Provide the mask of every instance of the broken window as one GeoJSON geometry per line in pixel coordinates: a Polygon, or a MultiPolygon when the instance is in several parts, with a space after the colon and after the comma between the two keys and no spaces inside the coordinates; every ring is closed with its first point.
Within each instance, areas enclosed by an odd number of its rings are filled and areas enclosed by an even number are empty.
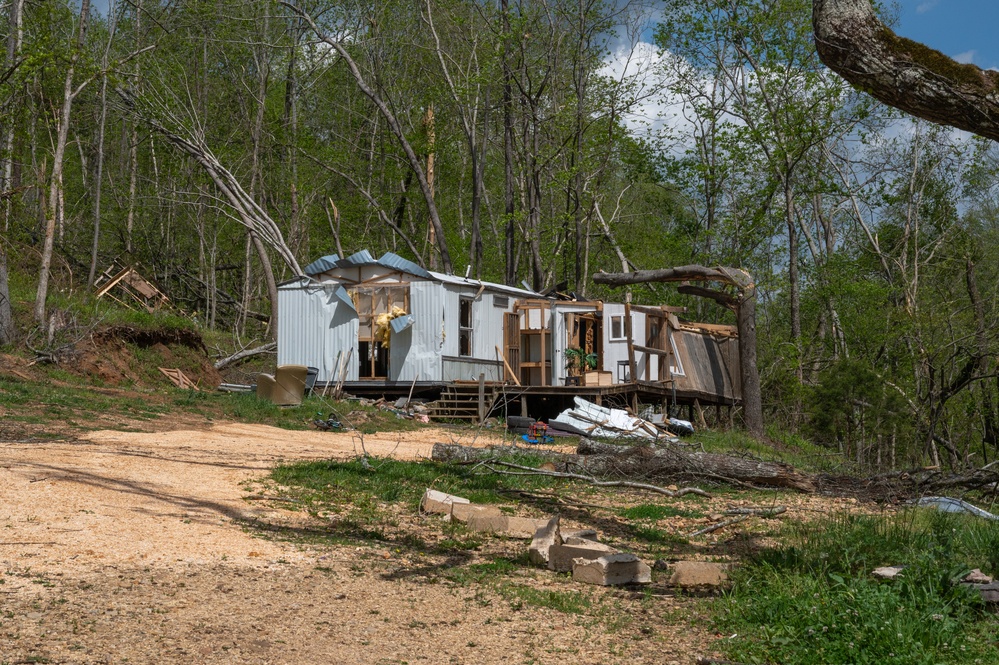
{"type": "Polygon", "coordinates": [[[469,298],[461,298],[459,302],[459,356],[472,356],[472,323],[473,319],[472,312],[473,300],[469,298]]]}
{"type": "Polygon", "coordinates": [[[672,353],[671,358],[672,362],[670,368],[671,375],[685,376],[685,372],[677,348],[672,331],[670,331],[669,338],[672,353]]]}

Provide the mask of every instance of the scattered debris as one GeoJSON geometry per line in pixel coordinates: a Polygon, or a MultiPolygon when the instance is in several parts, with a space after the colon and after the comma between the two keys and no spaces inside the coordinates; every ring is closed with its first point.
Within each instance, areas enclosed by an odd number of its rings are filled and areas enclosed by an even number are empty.
{"type": "Polygon", "coordinates": [[[322,412],[317,413],[317,417],[313,419],[313,425],[318,429],[322,431],[344,431],[348,429],[343,423],[340,417],[334,411],[330,411],[324,418],[322,412]]]}
{"type": "Polygon", "coordinates": [[[584,432],[589,436],[604,438],[635,437],[656,440],[661,434],[655,425],[645,420],[633,416],[621,409],[613,409],[597,405],[579,397],[574,397],[575,407],[561,412],[556,420],[560,425],[565,424],[584,432]]]}
{"type": "Polygon", "coordinates": [[[170,368],[158,367],[158,370],[168,378],[177,387],[183,389],[189,389],[197,391],[200,391],[199,387],[184,374],[183,371],[178,368],[170,368]]]}
{"type": "Polygon", "coordinates": [[[554,443],[554,438],[548,434],[548,426],[542,422],[535,422],[530,425],[527,433],[522,435],[522,439],[527,443],[532,445],[545,444],[550,444],[554,443]]]}
{"type": "Polygon", "coordinates": [[[132,309],[134,304],[140,304],[150,313],[170,303],[168,297],[130,266],[118,270],[117,274],[112,274],[119,267],[114,264],[95,280],[95,298],[99,299],[106,296],[114,300],[127,308],[132,309]],[[121,297],[114,296],[113,290],[121,297]]]}
{"type": "Polygon", "coordinates": [[[472,515],[487,516],[503,516],[502,512],[497,506],[459,503],[453,503],[450,515],[445,518],[458,522],[467,524],[472,515]]]}
{"type": "Polygon", "coordinates": [[[969,572],[961,581],[962,583],[975,584],[990,584],[994,581],[992,577],[981,572],[981,570],[976,568],[969,572]]]}
{"type": "Polygon", "coordinates": [[[689,588],[720,587],[728,583],[728,565],[710,562],[680,561],[673,564],[673,573],[669,581],[669,585],[681,588],[689,588]]]}
{"type": "Polygon", "coordinates": [[[651,582],[651,569],[634,554],[626,553],[612,553],[590,561],[581,557],[574,560],[572,569],[573,579],[580,582],[605,586],[631,584],[647,584],[651,582]]]}
{"type": "Polygon", "coordinates": [[[550,550],[561,538],[559,531],[560,516],[555,516],[549,520],[546,524],[538,528],[534,535],[531,543],[529,547],[529,560],[536,565],[548,565],[549,562],[550,550]]]}
{"type": "Polygon", "coordinates": [[[932,507],[942,512],[957,513],[967,513],[979,517],[992,520],[999,520],[999,517],[987,511],[981,509],[965,501],[948,497],[922,497],[915,502],[917,506],[926,507],[932,507]]]}
{"type": "Polygon", "coordinates": [[[301,365],[279,365],[276,370],[274,375],[262,374],[257,375],[257,397],[268,400],[279,406],[297,406],[301,404],[304,398],[308,373],[308,367],[301,365]]]}
{"type": "Polygon", "coordinates": [[[899,575],[904,570],[904,566],[883,566],[873,570],[872,575],[881,579],[893,579],[899,575]]]}
{"type": "Polygon", "coordinates": [[[688,538],[708,534],[721,529],[741,522],[749,519],[750,517],[757,516],[765,518],[771,518],[782,514],[787,511],[786,507],[781,506],[770,509],[757,509],[749,508],[733,509],[727,510],[725,514],[739,516],[725,520],[688,534],[688,538]]]}

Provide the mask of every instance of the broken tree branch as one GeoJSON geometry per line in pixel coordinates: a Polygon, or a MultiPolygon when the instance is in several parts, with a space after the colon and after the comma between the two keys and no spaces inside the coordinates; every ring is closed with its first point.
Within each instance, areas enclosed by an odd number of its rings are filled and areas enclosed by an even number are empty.
{"type": "Polygon", "coordinates": [[[569,472],[552,471],[493,459],[482,462],[485,467],[496,473],[507,475],[538,475],[551,477],[584,481],[596,487],[623,487],[644,490],[675,498],[689,494],[693,494],[710,498],[710,494],[698,488],[687,487],[676,490],[671,490],[651,484],[626,481],[601,481],[591,476],[569,472]],[[495,469],[493,465],[522,470],[526,473],[517,473],[505,472],[495,469]]]}

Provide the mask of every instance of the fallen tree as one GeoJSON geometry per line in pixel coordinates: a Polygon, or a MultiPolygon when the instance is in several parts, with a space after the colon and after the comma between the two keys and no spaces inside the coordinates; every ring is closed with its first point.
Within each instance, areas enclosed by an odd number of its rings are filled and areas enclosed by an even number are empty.
{"type": "MultiPolygon", "coordinates": [[[[777,487],[812,493],[816,489],[812,478],[786,465],[747,458],[700,452],[688,452],[674,448],[652,448],[648,446],[618,446],[582,438],[577,455],[537,450],[529,451],[532,456],[539,456],[555,465],[555,470],[568,473],[575,472],[606,478],[626,478],[631,480],[662,481],[677,478],[701,478],[754,487],[777,487]]],[[[476,463],[514,452],[524,453],[523,449],[503,448],[474,448],[451,444],[434,444],[431,456],[433,460],[443,462],[476,463]]]]}

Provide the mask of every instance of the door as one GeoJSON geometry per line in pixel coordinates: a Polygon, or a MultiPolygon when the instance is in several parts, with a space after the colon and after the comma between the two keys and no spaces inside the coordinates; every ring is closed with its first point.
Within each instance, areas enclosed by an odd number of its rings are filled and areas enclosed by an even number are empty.
{"type": "Polygon", "coordinates": [[[509,367],[507,373],[512,372],[514,377],[520,378],[520,359],[521,355],[520,342],[520,318],[518,313],[504,313],[504,354],[506,362],[509,367]]]}

